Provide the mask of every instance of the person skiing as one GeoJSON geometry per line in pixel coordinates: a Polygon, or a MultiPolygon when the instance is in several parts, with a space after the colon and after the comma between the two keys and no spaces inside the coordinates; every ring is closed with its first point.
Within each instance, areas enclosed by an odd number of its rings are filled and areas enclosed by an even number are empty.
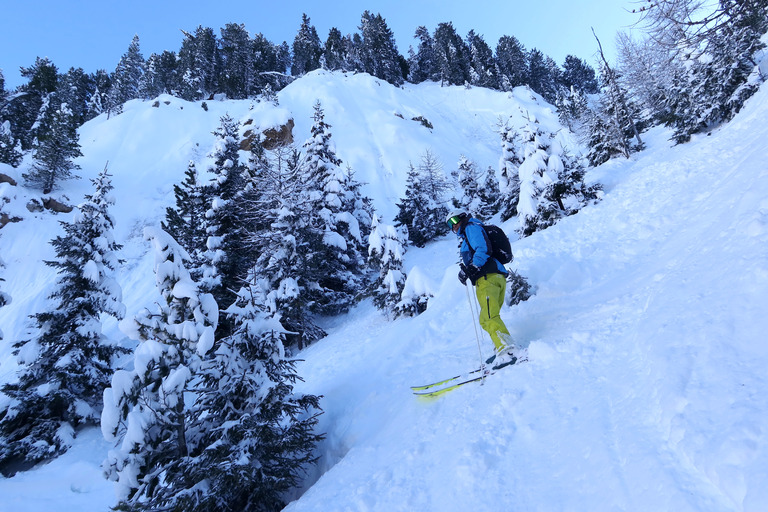
{"type": "Polygon", "coordinates": [[[468,279],[476,288],[476,294],[480,307],[479,322],[482,328],[489,334],[494,346],[494,354],[487,362],[497,366],[513,362],[516,348],[507,328],[500,316],[500,309],[503,304],[506,291],[506,279],[508,272],[502,264],[491,256],[490,243],[481,221],[468,215],[464,210],[455,210],[449,214],[446,220],[452,230],[460,240],[461,269],[458,275],[459,281],[465,286],[468,279]]]}

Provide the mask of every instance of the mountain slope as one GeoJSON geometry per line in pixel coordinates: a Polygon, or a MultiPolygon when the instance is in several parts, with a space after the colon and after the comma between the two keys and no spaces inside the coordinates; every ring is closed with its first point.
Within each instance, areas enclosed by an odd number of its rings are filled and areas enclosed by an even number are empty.
{"type": "MultiPolygon", "coordinates": [[[[476,367],[480,358],[469,298],[456,278],[456,242],[451,236],[406,254],[406,270],[434,292],[427,311],[418,317],[390,322],[366,301],[326,326],[330,336],[301,352],[299,391],[323,395],[321,427],[327,434],[305,493],[288,506],[289,511],[320,510],[760,510],[768,500],[766,347],[768,283],[768,171],[764,163],[768,90],[761,90],[731,124],[682,146],[669,147],[664,129],[646,134],[649,149],[629,161],[613,160],[589,175],[606,184],[605,200],[543,232],[513,243],[514,267],[537,289],[533,299],[501,312],[514,337],[529,349],[530,363],[499,372],[481,385],[468,385],[433,401],[414,398],[408,387],[476,367]]],[[[320,97],[341,159],[350,164],[385,218],[391,218],[404,187],[406,170],[429,146],[450,172],[463,152],[481,168],[496,167],[501,149],[495,123],[512,115],[520,122],[527,111],[550,128],[557,126],[555,113],[520,88],[514,94],[422,84],[398,89],[370,77],[317,72],[298,80],[279,94],[279,108],[242,102],[208,102],[208,110],[173,98],[129,104],[121,117],[95,119],[81,129],[83,175],[94,176],[109,159],[115,182],[117,233],[127,259],[121,281],[130,314],[154,298],[151,258],[140,236],[141,226],[159,221],[191,157],[203,166],[220,116],[280,122],[292,116],[298,142],[308,137],[313,102],[320,97]],[[427,118],[432,130],[412,118],[427,118]]],[[[15,301],[0,311],[5,340],[0,343],[0,383],[14,378],[10,343],[23,334],[25,317],[43,306],[54,274],[37,260],[53,256],[47,242],[59,233],[56,217],[22,209],[33,192],[4,185],[0,191],[25,221],[2,229],[3,287],[15,301]]],[[[98,466],[109,446],[89,430],[70,453],[39,469],[0,481],[0,491],[14,510],[104,510],[113,503],[112,485],[100,479],[98,466]]],[[[87,180],[68,183],[63,192],[76,204],[91,188],[87,180]]],[[[485,356],[492,346],[486,337],[479,344],[485,356]]],[[[104,328],[116,337],[122,337],[113,322],[104,328]]]]}

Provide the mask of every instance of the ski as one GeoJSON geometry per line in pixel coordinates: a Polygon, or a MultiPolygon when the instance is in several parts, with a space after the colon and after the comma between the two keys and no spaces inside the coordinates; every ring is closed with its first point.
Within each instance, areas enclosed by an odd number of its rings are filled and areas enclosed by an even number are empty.
{"type": "Polygon", "coordinates": [[[474,382],[479,381],[483,379],[492,373],[489,370],[486,374],[480,376],[467,379],[456,383],[449,386],[437,389],[433,389],[429,388],[423,391],[414,391],[414,395],[422,397],[436,397],[462,386],[474,382]]]}
{"type": "Polygon", "coordinates": [[[527,360],[527,358],[519,361],[516,358],[509,362],[499,366],[490,368],[482,367],[465,374],[460,375],[422,386],[414,386],[410,388],[413,390],[414,395],[424,397],[436,397],[469,383],[480,381],[501,369],[527,360]],[[445,386],[438,389],[431,389],[441,386],[445,386]]]}
{"type": "Polygon", "coordinates": [[[411,389],[415,391],[420,391],[446,384],[451,382],[457,380],[464,378],[468,378],[472,375],[483,371],[487,369],[486,367],[481,367],[468,373],[459,375],[435,382],[429,384],[417,386],[411,386],[411,389]]]}

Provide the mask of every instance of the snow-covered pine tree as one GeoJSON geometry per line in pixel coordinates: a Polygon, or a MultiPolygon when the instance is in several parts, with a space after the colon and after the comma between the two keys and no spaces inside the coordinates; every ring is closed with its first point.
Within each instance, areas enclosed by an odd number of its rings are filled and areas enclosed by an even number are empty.
{"type": "Polygon", "coordinates": [[[205,214],[210,202],[204,197],[204,188],[198,180],[198,175],[194,161],[190,161],[185,172],[186,179],[180,184],[174,184],[175,207],[166,207],[166,219],[162,224],[162,228],[167,232],[185,248],[190,256],[189,270],[194,280],[198,280],[202,277],[203,267],[205,260],[204,256],[207,240],[205,214]]]}
{"type": "Polygon", "coordinates": [[[578,135],[582,134],[584,130],[584,124],[587,118],[587,114],[589,110],[587,97],[573,86],[568,90],[560,89],[556,102],[559,121],[570,130],[578,135]]]}
{"type": "Polygon", "coordinates": [[[135,350],[132,370],[115,371],[110,387],[104,390],[104,406],[101,418],[102,433],[107,440],[117,443],[103,464],[107,478],[117,483],[120,502],[119,507],[125,510],[152,510],[161,508],[166,490],[184,479],[181,462],[198,448],[201,434],[190,429],[190,415],[194,408],[195,392],[199,389],[201,369],[204,361],[210,360],[219,313],[217,304],[211,294],[202,293],[185,268],[186,252],[172,237],[159,228],[147,227],[144,231],[144,238],[152,243],[155,253],[155,272],[157,285],[161,298],[151,309],[145,309],[130,321],[123,322],[122,327],[127,334],[140,342],[135,350]]]}
{"type": "Polygon", "coordinates": [[[108,104],[107,93],[111,87],[111,77],[105,70],[98,70],[93,77],[94,82],[93,86],[93,90],[87,100],[86,120],[92,119],[106,111],[106,105],[108,104]]]}
{"type": "Polygon", "coordinates": [[[511,123],[511,117],[504,125],[500,126],[502,153],[500,161],[501,175],[500,183],[499,187],[500,191],[500,197],[499,208],[502,220],[507,220],[519,214],[517,208],[520,197],[520,183],[519,168],[523,161],[519,144],[519,136],[511,123]]]}
{"type": "Polygon", "coordinates": [[[3,109],[6,105],[8,96],[8,92],[5,89],[5,80],[4,75],[2,69],[0,69],[0,112],[1,114],[3,109]]]}
{"type": "MultiPolygon", "coordinates": [[[[210,171],[214,176],[211,182],[204,187],[204,197],[208,202],[205,214],[207,236],[205,258],[201,283],[204,290],[212,293],[218,304],[231,304],[234,300],[236,291],[240,289],[255,258],[247,247],[248,219],[243,213],[242,197],[246,187],[246,168],[239,160],[239,123],[225,114],[221,119],[221,124],[214,132],[216,140],[212,155],[214,163],[210,171]]],[[[228,322],[223,317],[218,324],[224,330],[220,335],[225,337],[228,333],[228,322]]]]}
{"type": "Polygon", "coordinates": [[[419,42],[416,50],[410,49],[408,62],[409,66],[409,81],[413,83],[420,83],[427,80],[438,80],[439,75],[436,69],[435,58],[434,41],[427,28],[423,26],[419,26],[416,30],[414,36],[419,42]]]}
{"type": "Polygon", "coordinates": [[[191,101],[207,98],[217,90],[218,76],[218,41],[212,28],[198,26],[194,34],[186,33],[179,52],[178,71],[180,81],[179,92],[182,98],[191,101]]]}
{"type": "Polygon", "coordinates": [[[324,437],[314,432],[320,412],[319,397],[312,395],[295,395],[292,386],[300,378],[295,372],[295,362],[286,357],[279,318],[270,315],[263,306],[256,290],[242,288],[234,304],[227,311],[235,328],[232,335],[217,342],[214,356],[206,360],[201,368],[197,400],[190,407],[188,455],[175,460],[165,471],[179,476],[158,487],[153,502],[165,508],[188,511],[231,510],[279,511],[287,504],[283,500],[285,493],[298,485],[305,467],[314,462],[314,446],[324,437]]]}
{"type": "Polygon", "coordinates": [[[308,237],[302,241],[306,244],[309,278],[315,283],[304,288],[310,300],[310,310],[322,314],[336,314],[346,311],[353,303],[353,298],[365,289],[365,276],[366,270],[364,254],[365,249],[361,229],[354,211],[355,204],[348,200],[350,192],[349,176],[345,173],[330,141],[331,135],[330,126],[326,123],[321,105],[318,101],[314,107],[313,125],[310,139],[304,143],[305,157],[302,172],[302,194],[301,206],[307,230],[303,231],[308,237]]]}
{"type": "Polygon", "coordinates": [[[557,77],[552,74],[558,71],[558,67],[551,58],[544,55],[540,50],[534,48],[527,54],[528,68],[528,81],[527,85],[534,91],[542,96],[549,103],[554,104],[557,96],[557,77]]]}
{"type": "Polygon", "coordinates": [[[10,120],[4,121],[0,120],[0,163],[5,163],[14,167],[18,167],[21,163],[23,156],[21,149],[21,142],[13,137],[10,120]]]}
{"type": "Polygon", "coordinates": [[[134,35],[131,43],[127,51],[121,58],[112,77],[112,82],[110,90],[108,94],[108,108],[111,112],[118,113],[122,112],[122,105],[126,102],[140,97],[140,88],[145,70],[145,61],[140,50],[140,43],[138,35],[134,35]]]}
{"type": "Polygon", "coordinates": [[[308,309],[308,297],[304,291],[307,286],[312,286],[311,266],[306,248],[309,240],[313,239],[313,226],[307,222],[301,207],[302,180],[301,173],[303,162],[301,153],[295,148],[286,146],[277,148],[266,156],[270,158],[252,158],[249,164],[253,179],[253,186],[260,191],[259,199],[250,206],[249,216],[259,219],[264,224],[262,228],[254,230],[251,241],[258,258],[251,272],[250,280],[263,296],[263,302],[272,316],[279,318],[285,332],[286,343],[289,347],[296,346],[300,349],[327,334],[315,325],[308,309]]]}
{"type": "Polygon", "coordinates": [[[406,234],[392,226],[381,223],[377,215],[374,215],[369,240],[369,263],[372,267],[377,268],[379,272],[371,287],[374,305],[388,314],[395,314],[394,308],[400,302],[406,279],[406,275],[403,269],[403,260],[405,249],[406,234]]]}
{"type": "Polygon", "coordinates": [[[470,81],[471,85],[495,89],[499,89],[496,61],[492,50],[481,35],[477,34],[471,29],[466,38],[466,44],[469,51],[470,65],[470,81]]]}
{"type": "Polygon", "coordinates": [[[369,234],[372,221],[375,210],[371,198],[363,195],[362,190],[362,183],[356,179],[354,170],[351,167],[347,166],[344,172],[345,176],[346,189],[342,194],[343,211],[350,212],[356,221],[359,228],[359,236],[354,236],[355,241],[363,241],[360,248],[363,255],[367,249],[365,242],[369,234]]]}
{"type": "Polygon", "coordinates": [[[45,98],[38,119],[37,135],[33,146],[34,150],[34,161],[29,172],[22,175],[31,186],[41,188],[44,194],[50,193],[58,182],[73,177],[72,171],[81,168],[73,160],[82,155],[80,151],[79,138],[76,127],[73,121],[73,113],[66,103],[60,103],[54,92],[45,98]]]}
{"type": "Polygon", "coordinates": [[[530,229],[541,230],[553,225],[563,217],[575,214],[585,205],[596,202],[602,197],[601,192],[602,188],[600,184],[588,185],[583,181],[586,170],[579,159],[565,151],[556,136],[550,146],[547,164],[548,172],[554,181],[547,185],[542,194],[537,206],[536,219],[529,222],[530,229]]]}
{"type": "Polygon", "coordinates": [[[102,334],[101,318],[104,313],[121,319],[124,314],[121,289],[113,277],[119,262],[116,254],[120,247],[113,238],[113,220],[108,208],[113,202],[111,181],[105,168],[94,181],[95,192],[80,205],[72,223],[62,223],[67,236],[60,236],[52,241],[58,260],[46,263],[58,269],[59,275],[55,289],[50,296],[50,309],[35,315],[35,337],[14,344],[22,368],[17,382],[4,385],[1,392],[9,398],[0,414],[0,467],[6,475],[66,452],[80,427],[97,423],[101,410],[101,393],[109,384],[114,358],[125,352],[102,334]]]}
{"type": "Polygon", "coordinates": [[[332,70],[346,70],[346,49],[344,44],[342,35],[338,28],[332,27],[329,31],[324,47],[322,62],[323,69],[332,70]]]}
{"type": "Polygon", "coordinates": [[[496,48],[496,61],[498,68],[497,73],[499,78],[501,90],[510,91],[515,87],[528,83],[528,69],[526,51],[524,47],[516,37],[504,35],[500,38],[496,48]]]}
{"type": "MultiPolygon", "coordinates": [[[[637,120],[640,116],[636,107],[629,99],[620,81],[620,76],[609,64],[603,53],[600,41],[596,37],[599,47],[602,60],[600,72],[603,86],[597,106],[589,121],[589,139],[598,141],[598,146],[606,149],[613,148],[619,149],[622,155],[629,159],[631,152],[644,147],[640,134],[637,120]],[[634,137],[636,141],[634,147],[631,141],[634,137]]],[[[591,153],[589,158],[591,163],[599,160],[591,153]]],[[[595,147],[590,145],[591,149],[595,147]]]]}
{"type": "Polygon", "coordinates": [[[479,182],[480,177],[480,173],[475,162],[468,159],[465,155],[461,155],[458,165],[458,169],[453,173],[459,185],[461,196],[453,199],[453,206],[463,208],[467,211],[474,213],[484,220],[489,218],[489,212],[485,210],[486,205],[481,202],[480,190],[481,186],[479,182]]]}
{"type": "Polygon", "coordinates": [[[61,103],[66,103],[69,108],[72,112],[72,122],[77,129],[86,121],[87,115],[88,99],[91,93],[92,87],[92,78],[84,73],[83,68],[71,68],[65,73],[60,75],[57,85],[56,92],[58,98],[61,103]]]}
{"type": "Polygon", "coordinates": [[[704,52],[689,63],[686,90],[677,92],[687,98],[678,104],[687,105],[691,108],[675,110],[675,141],[686,142],[693,133],[711,129],[721,123],[729,121],[741,108],[746,100],[755,93],[764,79],[754,57],[766,46],[761,38],[768,30],[768,3],[764,0],[753,1],[754,10],[745,9],[733,0],[723,0],[720,4],[727,17],[708,35],[704,52]]]}
{"type": "Polygon", "coordinates": [[[219,91],[225,93],[229,99],[246,99],[252,92],[250,88],[253,83],[254,63],[254,54],[251,40],[244,24],[228,23],[221,31],[219,55],[221,63],[219,83],[219,91]]]}
{"type": "Polygon", "coordinates": [[[316,69],[320,68],[320,61],[323,51],[320,39],[314,26],[311,24],[310,19],[305,12],[302,16],[302,22],[293,43],[293,63],[291,69],[291,76],[299,76],[316,69]]]}
{"type": "Polygon", "coordinates": [[[3,118],[11,120],[14,136],[21,141],[22,149],[26,151],[32,148],[34,140],[37,135],[36,127],[45,98],[56,91],[58,83],[58,68],[47,58],[37,58],[33,66],[20,68],[21,76],[29,81],[17,88],[12,101],[8,102],[3,109],[2,114],[3,118]]]}
{"type": "Polygon", "coordinates": [[[523,160],[518,169],[520,183],[519,196],[517,207],[519,226],[517,230],[522,236],[528,236],[539,229],[539,210],[541,203],[546,200],[543,195],[547,187],[556,181],[556,173],[548,166],[550,145],[549,136],[542,131],[538,121],[531,115],[529,121],[523,128],[521,134],[523,160]]]}
{"type": "Polygon", "coordinates": [[[514,270],[509,269],[509,274],[507,277],[507,290],[505,296],[505,304],[508,306],[513,306],[529,299],[532,295],[532,290],[530,285],[525,278],[514,270]]]}
{"type": "MultiPolygon", "coordinates": [[[[1,308],[9,304],[12,300],[10,295],[6,293],[0,288],[0,308],[1,308]]],[[[4,269],[5,265],[4,261],[0,257],[0,270],[4,269]]],[[[3,333],[0,328],[0,342],[3,338],[3,333]]],[[[0,283],[6,282],[4,278],[0,277],[0,283]]]]}
{"type": "Polygon", "coordinates": [[[428,281],[418,267],[414,267],[406,278],[405,284],[399,301],[394,307],[394,313],[395,317],[402,316],[417,316],[426,310],[429,300],[435,295],[428,285],[428,281]]]}
{"type": "Polygon", "coordinates": [[[572,88],[580,94],[597,94],[599,91],[599,86],[595,70],[588,63],[573,55],[567,55],[564,61],[562,68],[561,82],[564,88],[568,89],[572,88]]]}
{"type": "Polygon", "coordinates": [[[362,44],[359,50],[359,56],[363,67],[363,71],[397,86],[403,84],[403,74],[400,64],[400,58],[393,33],[388,27],[384,18],[379,14],[374,15],[366,10],[362,15],[360,29],[362,44]]]}
{"type": "Polygon", "coordinates": [[[411,164],[408,172],[405,195],[397,205],[398,213],[395,218],[396,226],[404,226],[408,232],[408,239],[418,247],[422,247],[428,242],[447,233],[448,229],[445,219],[449,212],[446,206],[445,195],[451,188],[444,175],[442,166],[430,151],[426,150],[422,156],[420,165],[416,168],[411,164]]]}
{"type": "Polygon", "coordinates": [[[433,37],[434,45],[434,54],[436,70],[442,85],[464,85],[470,82],[470,56],[469,51],[465,43],[456,31],[451,22],[438,24],[433,37]]]}
{"type": "Polygon", "coordinates": [[[149,99],[155,98],[161,94],[166,93],[171,94],[178,91],[178,82],[176,71],[178,64],[175,52],[165,51],[160,55],[153,53],[147,60],[145,66],[145,71],[142,77],[139,89],[140,98],[149,99]]]}
{"type": "Polygon", "coordinates": [[[499,212],[502,199],[499,182],[493,167],[489,166],[484,175],[484,181],[478,192],[478,196],[480,201],[480,208],[484,213],[485,217],[490,218],[499,212]]]}

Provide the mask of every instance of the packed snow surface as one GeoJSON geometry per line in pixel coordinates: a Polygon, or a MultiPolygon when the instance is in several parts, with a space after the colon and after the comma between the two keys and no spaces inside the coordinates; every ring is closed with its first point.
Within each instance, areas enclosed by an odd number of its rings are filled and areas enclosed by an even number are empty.
{"type": "MultiPolygon", "coordinates": [[[[629,160],[617,159],[589,172],[588,179],[605,184],[605,200],[529,238],[513,241],[514,267],[536,289],[532,299],[501,313],[517,343],[528,348],[530,361],[435,399],[416,399],[409,388],[473,369],[492,347],[486,336],[477,341],[471,298],[457,280],[457,247],[453,235],[405,254],[406,271],[434,294],[425,314],[391,322],[366,301],[324,326],[330,335],[301,352],[299,392],[323,395],[320,428],[326,435],[302,493],[289,497],[288,511],[741,511],[768,511],[768,250],[768,124],[768,89],[763,88],[731,123],[674,148],[662,128],[644,134],[648,148],[629,160]]],[[[94,178],[107,162],[114,177],[116,236],[126,261],[118,274],[129,316],[156,299],[151,252],[141,236],[144,225],[158,225],[191,158],[204,170],[219,118],[224,112],[262,127],[294,118],[296,142],[308,139],[313,102],[320,99],[340,158],[350,165],[385,223],[391,223],[409,166],[429,148],[450,173],[463,154],[483,168],[497,168],[501,147],[497,124],[511,117],[519,125],[531,114],[550,130],[557,126],[554,110],[522,87],[511,93],[424,84],[396,88],[366,75],[313,72],[279,93],[279,106],[232,101],[198,104],[163,96],[158,103],[133,101],[119,117],[99,117],[80,128],[82,176],[94,178]]],[[[0,195],[10,200],[3,210],[25,219],[0,231],[2,288],[14,301],[0,310],[0,382],[12,382],[17,366],[11,343],[26,336],[27,317],[44,307],[56,275],[41,260],[54,258],[48,241],[63,232],[57,222],[73,214],[30,213],[24,206],[37,192],[2,183],[0,195]]],[[[113,485],[102,478],[99,466],[111,446],[96,428],[79,433],[73,448],[59,459],[9,479],[0,478],[0,510],[19,512],[61,510],[104,511],[115,504],[113,485]]],[[[77,205],[92,190],[88,179],[67,182],[57,196],[77,205]]],[[[106,321],[105,332],[118,339],[124,338],[113,321],[106,321]]],[[[21,170],[0,165],[0,170],[20,181],[21,170]]],[[[516,226],[514,218],[504,225],[510,235],[516,226]]]]}

